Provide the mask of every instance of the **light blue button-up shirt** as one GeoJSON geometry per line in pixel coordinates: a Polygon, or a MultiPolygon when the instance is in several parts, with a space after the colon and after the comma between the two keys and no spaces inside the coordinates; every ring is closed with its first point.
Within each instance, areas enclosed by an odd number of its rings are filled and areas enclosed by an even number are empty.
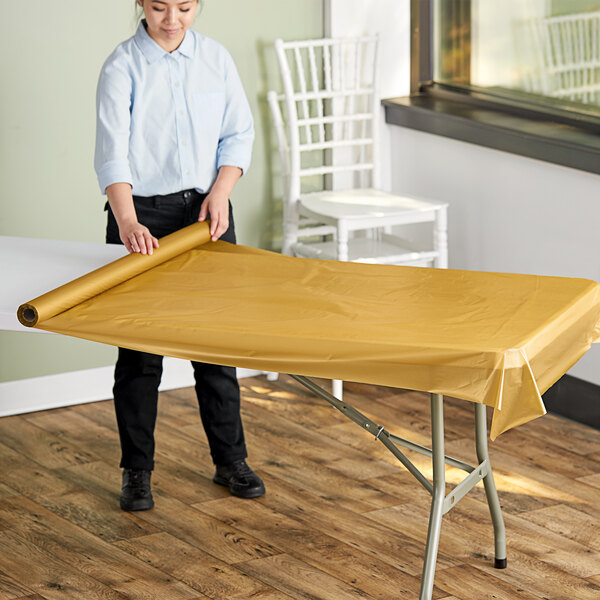
{"type": "Polygon", "coordinates": [[[229,53],[218,42],[189,29],[178,49],[171,53],[165,52],[147,33],[141,22],[135,35],[118,46],[105,62],[100,75],[97,91],[97,128],[94,164],[102,194],[111,183],[122,182],[131,183],[133,194],[143,196],[161,195],[194,188],[203,193],[209,190],[221,166],[228,165],[239,167],[244,173],[249,166],[254,135],[252,115],[237,70],[229,53]]]}

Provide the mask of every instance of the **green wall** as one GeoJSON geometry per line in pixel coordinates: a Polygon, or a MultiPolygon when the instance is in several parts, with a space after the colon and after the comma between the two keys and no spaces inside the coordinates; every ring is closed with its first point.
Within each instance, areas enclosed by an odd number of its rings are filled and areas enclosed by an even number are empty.
{"type": "Polygon", "coordinates": [[[600,0],[551,0],[549,14],[553,16],[571,14],[582,12],[591,12],[600,11],[600,0]]]}
{"type": "MultiPolygon", "coordinates": [[[[10,24],[0,37],[0,71],[3,76],[0,106],[0,235],[102,242],[104,227],[103,199],[99,192],[92,163],[95,131],[95,91],[98,73],[106,57],[119,42],[133,35],[136,27],[133,0],[103,0],[99,3],[78,0],[30,0],[26,19],[20,2],[3,5],[2,21],[10,24]]],[[[280,86],[272,43],[275,38],[298,39],[322,36],[323,27],[323,0],[206,0],[194,28],[224,44],[231,52],[236,62],[253,110],[257,134],[251,170],[240,181],[232,198],[236,215],[236,229],[240,243],[267,248],[277,246],[280,226],[279,189],[271,165],[276,159],[265,96],[268,89],[280,86]]],[[[0,382],[112,364],[115,353],[114,348],[59,336],[33,333],[0,332],[0,382]]]]}

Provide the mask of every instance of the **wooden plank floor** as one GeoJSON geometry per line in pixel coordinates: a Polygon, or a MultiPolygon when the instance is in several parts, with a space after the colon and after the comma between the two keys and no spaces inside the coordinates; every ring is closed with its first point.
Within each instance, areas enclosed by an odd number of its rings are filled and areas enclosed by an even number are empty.
{"type": "MultiPolygon", "coordinates": [[[[112,402],[102,402],[0,419],[0,600],[93,600],[97,599],[218,600],[360,599],[394,600],[417,599],[428,518],[429,496],[380,443],[287,377],[271,383],[260,377],[242,380],[244,418],[251,465],[264,477],[268,495],[258,500],[238,500],[211,482],[213,471],[192,388],[161,394],[157,432],[157,451],[153,485],[156,506],[152,511],[125,514],[117,507],[120,484],[119,448],[112,402]]],[[[501,436],[489,446],[507,527],[509,569],[494,570],[492,529],[482,489],[478,487],[444,517],[434,597],[439,600],[600,600],[600,432],[549,415],[501,436]]],[[[429,435],[429,401],[425,394],[346,383],[346,400],[394,433],[428,445],[429,435]]],[[[446,400],[447,453],[474,462],[472,435],[473,407],[466,402],[446,400]]],[[[411,453],[414,462],[431,477],[429,459],[411,453]]],[[[449,485],[457,484],[463,473],[448,468],[449,485]]]]}

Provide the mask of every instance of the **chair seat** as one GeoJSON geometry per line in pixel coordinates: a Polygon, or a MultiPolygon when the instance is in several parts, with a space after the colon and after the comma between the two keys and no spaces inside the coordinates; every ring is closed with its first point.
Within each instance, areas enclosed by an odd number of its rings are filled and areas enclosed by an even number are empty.
{"type": "Polygon", "coordinates": [[[381,226],[383,218],[385,225],[433,221],[437,211],[447,206],[447,203],[424,200],[405,195],[400,196],[375,189],[369,188],[338,191],[322,191],[301,195],[297,204],[299,214],[306,217],[313,218],[334,226],[339,220],[345,220],[351,230],[355,226],[363,229],[368,225],[365,221],[373,221],[373,226],[381,226]]]}
{"type": "MultiPolygon", "coordinates": [[[[364,238],[355,238],[348,241],[348,261],[375,264],[410,264],[414,266],[427,266],[438,256],[438,252],[433,250],[418,250],[409,246],[402,239],[387,235],[383,240],[364,238]]],[[[293,247],[293,255],[307,258],[315,258],[329,260],[337,260],[337,249],[335,241],[322,242],[296,243],[293,247]]]]}

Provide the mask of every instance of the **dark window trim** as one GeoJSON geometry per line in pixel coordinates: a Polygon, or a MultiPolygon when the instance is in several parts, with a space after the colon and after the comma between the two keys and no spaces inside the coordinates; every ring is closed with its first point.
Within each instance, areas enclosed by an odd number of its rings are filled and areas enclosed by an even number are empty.
{"type": "Polygon", "coordinates": [[[411,85],[410,90],[411,94],[419,93],[422,84],[433,81],[433,1],[427,0],[411,0],[411,45],[410,49],[411,69],[411,85]]]}
{"type": "Polygon", "coordinates": [[[581,112],[563,101],[543,105],[536,103],[530,94],[508,96],[500,90],[492,92],[475,88],[444,85],[433,83],[433,0],[411,0],[411,95],[407,97],[387,99],[383,101],[386,117],[386,122],[463,141],[589,172],[600,174],[600,118],[592,114],[581,112]]]}

